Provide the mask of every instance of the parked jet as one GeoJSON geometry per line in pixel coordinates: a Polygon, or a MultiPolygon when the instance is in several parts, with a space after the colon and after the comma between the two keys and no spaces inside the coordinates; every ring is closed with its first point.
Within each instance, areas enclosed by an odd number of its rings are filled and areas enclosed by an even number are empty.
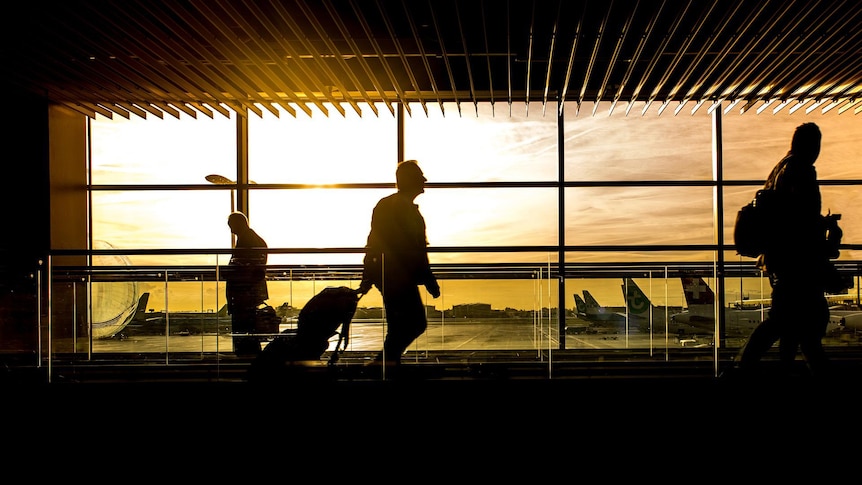
{"type": "Polygon", "coordinates": [[[862,309],[857,305],[835,305],[830,307],[830,321],[827,329],[827,333],[847,334],[848,333],[862,336],[862,309]]]}
{"type": "MultiPolygon", "coordinates": [[[[687,324],[709,333],[715,333],[715,296],[713,291],[702,278],[682,277],[681,280],[687,308],[671,317],[673,322],[687,324]]],[[[725,336],[740,336],[747,337],[756,326],[767,316],[768,306],[764,303],[759,307],[729,307],[725,309],[725,336]]]]}
{"type": "Polygon", "coordinates": [[[695,328],[687,324],[671,321],[668,316],[682,311],[680,307],[655,306],[632,278],[623,278],[622,291],[629,317],[634,317],[638,323],[638,328],[642,331],[648,332],[651,325],[654,333],[663,333],[666,329],[669,334],[677,334],[694,333],[695,328]]]}
{"type": "MultiPolygon", "coordinates": [[[[590,323],[593,329],[599,328],[621,332],[628,330],[636,330],[642,333],[649,333],[651,324],[654,333],[664,332],[667,316],[671,310],[653,305],[647,296],[631,278],[623,278],[621,287],[623,298],[626,303],[626,307],[609,307],[600,305],[599,303],[588,290],[582,290],[583,298],[577,294],[573,294],[576,305],[577,317],[590,323]]],[[[669,333],[678,333],[679,324],[668,326],[669,333]]],[[[679,312],[681,308],[674,308],[672,312],[679,312]]]]}
{"type": "Polygon", "coordinates": [[[134,302],[112,318],[106,321],[93,323],[92,328],[93,337],[97,339],[108,339],[120,334],[131,322],[144,314],[149,296],[149,292],[143,292],[134,302]]]}

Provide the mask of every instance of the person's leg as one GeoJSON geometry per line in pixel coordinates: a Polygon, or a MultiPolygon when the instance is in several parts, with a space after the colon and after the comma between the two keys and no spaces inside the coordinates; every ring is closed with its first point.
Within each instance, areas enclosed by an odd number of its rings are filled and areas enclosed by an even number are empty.
{"type": "Polygon", "coordinates": [[[780,320],[772,315],[770,310],[770,315],[754,329],[744,345],[740,350],[736,358],[737,368],[742,371],[749,372],[753,372],[760,369],[762,358],[781,336],[781,328],[782,324],[780,320]]]}
{"type": "Polygon", "coordinates": [[[427,322],[424,305],[417,286],[412,286],[398,291],[390,291],[389,295],[384,296],[388,329],[384,344],[384,357],[388,361],[399,363],[402,355],[413,341],[427,329],[427,322]]]}
{"type": "Polygon", "coordinates": [[[779,342],[779,353],[782,369],[787,373],[794,373],[796,366],[796,359],[800,344],[800,333],[795,322],[786,322],[784,326],[781,330],[781,334],[779,342]]]}
{"type": "Polygon", "coordinates": [[[829,309],[825,297],[819,294],[816,298],[816,303],[812,303],[812,311],[800,329],[800,348],[807,364],[811,372],[815,375],[825,375],[829,373],[831,364],[825,351],[822,344],[822,339],[825,334],[829,318],[829,309]]]}
{"type": "Polygon", "coordinates": [[[259,339],[254,335],[255,329],[256,308],[241,307],[235,310],[232,316],[232,328],[234,353],[240,355],[255,355],[259,353],[261,349],[259,339]]]}

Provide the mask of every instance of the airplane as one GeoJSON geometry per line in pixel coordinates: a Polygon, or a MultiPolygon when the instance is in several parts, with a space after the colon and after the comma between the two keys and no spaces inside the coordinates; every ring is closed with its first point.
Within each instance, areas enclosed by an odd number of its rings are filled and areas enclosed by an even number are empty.
{"type": "MultiPolygon", "coordinates": [[[[586,333],[596,332],[598,328],[620,332],[625,332],[627,328],[636,330],[643,333],[649,333],[651,324],[654,330],[663,331],[663,323],[667,320],[666,316],[667,308],[654,306],[647,296],[631,278],[623,278],[621,287],[623,298],[626,303],[626,307],[609,307],[600,305],[593,295],[587,290],[582,290],[583,298],[577,294],[573,294],[576,305],[576,314],[579,319],[589,322],[590,326],[586,333]]],[[[677,324],[668,326],[669,333],[679,333],[679,327],[688,326],[677,324]]],[[[673,311],[678,311],[682,308],[677,308],[673,311]]],[[[668,321],[668,325],[674,323],[668,321]]],[[[573,333],[579,333],[576,329],[573,333]]]]}
{"type": "Polygon", "coordinates": [[[848,334],[862,336],[862,308],[856,304],[838,304],[830,306],[830,319],[827,328],[827,334],[833,334],[844,335],[848,334]]]}
{"type": "Polygon", "coordinates": [[[109,339],[121,334],[124,329],[135,320],[140,318],[144,314],[149,296],[149,292],[143,292],[134,304],[124,309],[117,315],[108,321],[102,322],[94,323],[92,329],[93,337],[97,339],[109,339]]]}
{"type": "Polygon", "coordinates": [[[639,329],[648,333],[651,324],[654,333],[660,333],[666,330],[668,333],[680,335],[690,333],[694,330],[690,325],[672,321],[668,316],[682,311],[681,307],[655,306],[632,278],[624,278],[621,286],[629,317],[635,318],[639,323],[639,329]],[[668,327],[663,328],[666,322],[668,327]]]}
{"type": "Polygon", "coordinates": [[[579,334],[616,333],[620,330],[619,327],[625,325],[625,319],[621,317],[617,309],[601,306],[587,290],[583,290],[583,294],[587,301],[576,293],[573,294],[575,302],[575,313],[578,322],[587,322],[585,323],[567,323],[566,328],[566,333],[571,334],[579,334]]]}
{"type": "Polygon", "coordinates": [[[600,305],[598,302],[588,290],[582,290],[584,298],[586,318],[590,321],[600,323],[625,324],[627,320],[624,312],[619,312],[614,309],[600,305]]]}
{"type": "MultiPolygon", "coordinates": [[[[670,316],[673,322],[686,324],[708,333],[715,333],[715,293],[701,277],[681,277],[682,285],[687,308],[679,313],[670,316]]],[[[760,307],[751,307],[737,306],[725,308],[725,335],[747,337],[760,322],[767,316],[768,308],[767,301],[762,301],[760,307]]]]}

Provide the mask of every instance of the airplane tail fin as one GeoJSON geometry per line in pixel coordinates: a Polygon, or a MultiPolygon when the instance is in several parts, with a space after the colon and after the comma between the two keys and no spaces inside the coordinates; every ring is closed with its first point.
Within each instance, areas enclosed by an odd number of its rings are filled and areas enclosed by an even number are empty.
{"type": "Polygon", "coordinates": [[[601,307],[601,306],[588,290],[582,290],[584,296],[586,311],[598,311],[601,307]]]}
{"type": "Polygon", "coordinates": [[[631,278],[623,278],[623,283],[621,286],[628,310],[629,313],[635,315],[649,315],[653,306],[647,296],[631,278]]]}
{"type": "Polygon", "coordinates": [[[137,307],[135,313],[136,317],[141,315],[145,313],[148,301],[150,294],[149,292],[144,292],[139,298],[137,307]]]}
{"type": "Polygon", "coordinates": [[[715,296],[712,290],[701,276],[694,278],[690,277],[681,277],[682,285],[687,306],[698,305],[714,305],[715,301],[715,296]]]}
{"type": "Polygon", "coordinates": [[[576,312],[580,315],[586,314],[587,309],[586,304],[579,294],[575,293],[574,295],[575,304],[576,308],[576,312]]]}

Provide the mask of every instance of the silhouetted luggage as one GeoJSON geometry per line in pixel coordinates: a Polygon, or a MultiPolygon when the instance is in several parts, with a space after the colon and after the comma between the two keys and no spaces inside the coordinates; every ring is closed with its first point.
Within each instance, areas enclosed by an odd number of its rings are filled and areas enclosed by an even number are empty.
{"type": "Polygon", "coordinates": [[[296,330],[290,329],[283,331],[266,346],[251,364],[249,371],[249,380],[259,380],[277,376],[287,363],[297,361],[310,361],[319,360],[328,347],[330,338],[338,333],[339,339],[329,359],[330,365],[337,360],[339,354],[348,345],[350,324],[356,310],[360,295],[353,289],[342,286],[325,288],[311,299],[307,303],[299,313],[296,330]]]}
{"type": "Polygon", "coordinates": [[[775,218],[774,212],[776,205],[774,191],[770,189],[761,189],[756,192],[755,197],[738,211],[735,221],[733,235],[737,253],[742,256],[756,258],[767,250],[772,244],[775,218]]]}
{"type": "Polygon", "coordinates": [[[279,324],[281,323],[281,319],[277,314],[274,308],[269,305],[265,305],[256,309],[255,330],[255,334],[259,336],[262,340],[267,340],[273,337],[273,335],[279,333],[279,324]]]}

